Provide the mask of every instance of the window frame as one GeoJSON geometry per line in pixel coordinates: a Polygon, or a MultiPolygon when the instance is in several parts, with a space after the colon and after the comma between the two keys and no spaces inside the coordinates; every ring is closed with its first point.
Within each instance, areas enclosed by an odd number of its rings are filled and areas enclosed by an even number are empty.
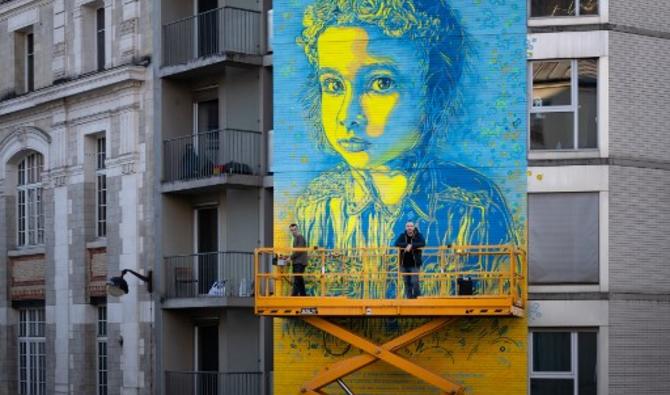
{"type": "Polygon", "coordinates": [[[39,246],[43,246],[45,242],[45,231],[42,176],[44,161],[44,156],[35,150],[24,155],[19,161],[17,165],[16,202],[16,242],[18,248],[27,248],[39,246]],[[31,234],[34,234],[34,242],[31,242],[31,234]],[[32,159],[33,165],[29,166],[32,159]],[[33,200],[29,200],[32,194],[33,200]]]}
{"type": "Polygon", "coordinates": [[[600,104],[599,88],[596,89],[596,116],[599,120],[596,124],[596,147],[580,148],[579,143],[580,132],[579,127],[579,61],[584,60],[595,60],[598,74],[596,78],[598,86],[600,85],[600,65],[601,61],[600,57],[574,57],[570,58],[529,59],[528,76],[528,120],[527,145],[529,153],[569,153],[598,152],[601,150],[600,121],[600,104]],[[534,65],[537,63],[558,62],[570,60],[570,105],[540,106],[534,106],[534,65]],[[572,148],[550,149],[532,149],[531,129],[532,118],[533,114],[542,114],[544,113],[569,113],[573,114],[572,131],[572,148]]]}
{"type": "Polygon", "coordinates": [[[46,395],[46,349],[45,326],[45,310],[42,306],[38,308],[27,308],[19,309],[19,328],[17,339],[17,355],[18,359],[17,368],[17,383],[19,393],[23,395],[46,395]],[[22,370],[25,370],[25,380],[22,380],[22,370]],[[22,383],[25,383],[25,393],[22,388],[22,383]],[[37,368],[32,365],[37,363],[37,368]]]}
{"type": "Polygon", "coordinates": [[[581,4],[582,0],[576,0],[575,11],[575,15],[565,15],[553,16],[549,15],[543,16],[532,16],[532,0],[527,0],[527,20],[541,20],[561,18],[597,18],[602,15],[603,5],[603,0],[598,0],[598,12],[595,14],[580,15],[581,8],[581,4]]]}
{"type": "Polygon", "coordinates": [[[108,348],[107,315],[107,305],[103,304],[98,306],[98,315],[96,329],[96,395],[108,395],[108,375],[109,371],[108,366],[108,348]]]}
{"type": "Polygon", "coordinates": [[[106,238],[107,232],[107,204],[108,200],[107,191],[107,173],[106,166],[107,150],[106,137],[104,134],[96,137],[95,170],[95,183],[96,187],[95,198],[95,218],[96,238],[106,238]]]}
{"type": "MultiPolygon", "coordinates": [[[[600,332],[598,328],[584,327],[586,328],[529,328],[528,337],[528,363],[528,391],[530,395],[531,384],[533,379],[569,379],[573,380],[573,395],[579,395],[579,333],[596,333],[596,366],[595,370],[597,374],[600,361],[598,350],[600,332]],[[570,333],[570,371],[563,372],[545,371],[535,371],[533,358],[534,346],[533,334],[542,332],[547,333],[570,333]]],[[[600,377],[596,375],[596,389],[600,384],[600,377]]]]}

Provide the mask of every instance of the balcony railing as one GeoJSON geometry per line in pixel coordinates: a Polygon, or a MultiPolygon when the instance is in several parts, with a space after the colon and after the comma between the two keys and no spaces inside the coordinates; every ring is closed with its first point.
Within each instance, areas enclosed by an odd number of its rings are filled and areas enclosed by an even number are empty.
{"type": "Polygon", "coordinates": [[[418,274],[420,293],[419,298],[407,299],[404,284],[415,274],[406,272],[399,263],[401,254],[397,248],[365,248],[341,250],[312,248],[294,249],[257,249],[255,253],[255,295],[256,313],[263,315],[414,315],[523,315],[526,297],[526,266],[525,252],[516,246],[508,245],[427,247],[422,249],[423,263],[418,274]],[[304,274],[294,274],[289,268],[290,263],[286,258],[297,252],[307,253],[308,265],[304,274]],[[292,296],[292,284],[297,277],[302,277],[306,285],[307,297],[292,296]]]}
{"type": "Polygon", "coordinates": [[[255,55],[260,55],[260,32],[261,16],[260,12],[231,7],[224,7],[181,19],[163,26],[163,66],[168,66],[187,63],[199,58],[228,53],[255,55]]]}
{"type": "Polygon", "coordinates": [[[245,297],[250,297],[253,290],[253,254],[249,252],[215,252],[188,255],[165,257],[166,298],[220,297],[226,296],[245,297]]]}
{"type": "Polygon", "coordinates": [[[260,174],[261,160],[261,132],[233,129],[224,129],[195,134],[171,139],[164,141],[164,173],[163,180],[168,182],[198,179],[229,174],[235,174],[256,175],[260,174]]]}
{"type": "Polygon", "coordinates": [[[165,376],[165,387],[167,395],[257,395],[262,393],[262,386],[263,374],[260,372],[238,372],[234,373],[212,372],[166,371],[165,376]]]}

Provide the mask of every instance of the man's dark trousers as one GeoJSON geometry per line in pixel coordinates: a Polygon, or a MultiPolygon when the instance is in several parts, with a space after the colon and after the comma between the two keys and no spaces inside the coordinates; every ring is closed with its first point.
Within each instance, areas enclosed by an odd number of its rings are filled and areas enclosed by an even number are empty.
{"type": "Polygon", "coordinates": [[[291,296],[306,296],[304,277],[300,274],[304,274],[306,265],[294,263],[293,266],[293,274],[297,275],[293,277],[293,285],[292,292],[291,296]]]}

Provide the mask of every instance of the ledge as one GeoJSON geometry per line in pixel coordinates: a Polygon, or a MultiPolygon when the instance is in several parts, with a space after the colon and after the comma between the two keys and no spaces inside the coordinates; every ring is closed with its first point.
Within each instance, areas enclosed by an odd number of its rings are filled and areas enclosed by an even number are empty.
{"type": "Polygon", "coordinates": [[[126,65],[80,77],[60,84],[48,86],[21,96],[10,99],[0,102],[0,116],[24,110],[56,100],[128,81],[145,81],[146,67],[131,65],[126,65]]]}
{"type": "Polygon", "coordinates": [[[46,250],[44,246],[36,246],[38,247],[33,247],[10,250],[7,252],[7,256],[12,257],[34,256],[35,255],[46,255],[46,250]]]}
{"type": "Polygon", "coordinates": [[[189,78],[193,77],[194,70],[198,70],[198,75],[221,71],[217,67],[224,65],[257,66],[264,66],[264,59],[263,55],[257,54],[245,54],[226,52],[217,54],[202,58],[191,59],[187,63],[183,63],[161,66],[158,73],[160,78],[166,78],[170,77],[181,78],[189,78]]]}
{"type": "Polygon", "coordinates": [[[162,182],[160,190],[164,193],[173,193],[177,192],[188,193],[199,193],[208,190],[210,190],[225,186],[256,187],[263,187],[263,177],[258,175],[225,174],[214,176],[205,178],[179,181],[162,182]]]}
{"type": "Polygon", "coordinates": [[[105,238],[102,238],[92,241],[86,243],[86,247],[87,249],[91,249],[106,248],[107,246],[107,241],[105,238]]]}
{"type": "Polygon", "coordinates": [[[162,309],[185,309],[194,308],[217,307],[229,307],[254,308],[254,297],[226,297],[204,296],[203,297],[183,298],[172,298],[165,300],[162,304],[162,309]]]}

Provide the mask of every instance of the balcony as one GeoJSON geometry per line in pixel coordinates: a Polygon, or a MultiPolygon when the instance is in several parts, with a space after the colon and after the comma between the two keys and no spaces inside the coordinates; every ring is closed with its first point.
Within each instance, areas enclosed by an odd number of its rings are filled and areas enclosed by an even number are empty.
{"type": "Polygon", "coordinates": [[[255,253],[255,310],[258,315],[273,316],[523,316],[526,298],[526,253],[515,245],[488,246],[428,247],[423,249],[423,262],[419,275],[421,296],[413,299],[405,298],[405,278],[410,275],[399,270],[400,252],[395,248],[374,248],[345,250],[272,248],[257,249],[255,253]],[[295,252],[307,252],[309,263],[305,274],[292,274],[285,258],[295,252]],[[307,297],[291,296],[291,284],[297,276],[302,276],[306,284],[307,297]]]}
{"type": "Polygon", "coordinates": [[[163,26],[162,35],[163,54],[161,72],[161,77],[172,76],[187,73],[191,70],[205,68],[214,71],[222,64],[262,65],[261,42],[261,12],[232,7],[223,7],[178,20],[163,26]]]}
{"type": "Polygon", "coordinates": [[[232,252],[214,252],[166,257],[164,265],[165,287],[165,308],[216,307],[229,306],[250,307],[254,304],[251,295],[253,284],[253,254],[249,252],[232,252]]]}
{"type": "Polygon", "coordinates": [[[167,371],[165,374],[165,383],[166,395],[227,395],[231,394],[240,395],[257,395],[262,393],[263,374],[260,372],[237,372],[233,373],[221,372],[167,371]]]}
{"type": "Polygon", "coordinates": [[[222,129],[164,140],[163,165],[163,192],[192,191],[213,188],[224,184],[253,187],[262,186],[261,169],[261,132],[232,129],[222,129]]]}

